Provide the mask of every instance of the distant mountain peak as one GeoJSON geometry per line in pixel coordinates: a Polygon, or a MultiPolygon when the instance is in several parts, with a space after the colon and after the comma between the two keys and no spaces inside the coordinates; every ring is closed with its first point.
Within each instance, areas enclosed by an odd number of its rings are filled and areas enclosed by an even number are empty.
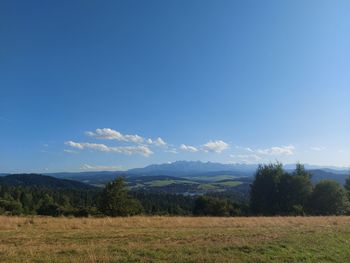
{"type": "Polygon", "coordinates": [[[150,165],[143,168],[130,169],[128,172],[133,174],[156,175],[160,175],[164,174],[169,175],[185,175],[197,173],[203,173],[223,171],[251,172],[257,168],[257,164],[226,164],[213,162],[191,161],[179,160],[171,163],[155,164],[150,165]]]}

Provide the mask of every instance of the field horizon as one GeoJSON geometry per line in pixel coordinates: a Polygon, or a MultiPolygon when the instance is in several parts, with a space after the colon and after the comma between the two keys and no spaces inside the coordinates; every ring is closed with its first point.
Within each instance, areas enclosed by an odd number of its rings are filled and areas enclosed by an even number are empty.
{"type": "Polygon", "coordinates": [[[350,216],[294,217],[187,217],[150,216],[87,218],[50,217],[34,216],[0,216],[0,262],[178,262],[329,262],[344,262],[350,259],[349,243],[350,237],[350,216]]]}

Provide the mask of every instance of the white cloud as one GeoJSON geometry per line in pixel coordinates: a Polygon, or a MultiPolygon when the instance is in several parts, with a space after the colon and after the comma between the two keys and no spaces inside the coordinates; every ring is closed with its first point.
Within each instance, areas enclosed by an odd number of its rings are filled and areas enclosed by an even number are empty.
{"type": "Polygon", "coordinates": [[[150,138],[147,139],[146,142],[147,143],[151,145],[156,145],[154,146],[162,147],[167,146],[167,144],[161,137],[157,137],[159,138],[153,140],[150,138]]]}
{"type": "Polygon", "coordinates": [[[189,145],[181,144],[179,149],[183,151],[190,152],[198,152],[198,149],[196,147],[189,145]]]}
{"type": "Polygon", "coordinates": [[[105,166],[95,165],[83,164],[80,168],[81,170],[90,171],[119,171],[124,169],[120,166],[105,166]]]}
{"type": "Polygon", "coordinates": [[[113,147],[112,149],[114,152],[121,153],[129,155],[135,154],[139,154],[144,156],[147,157],[153,154],[153,150],[152,152],[148,147],[144,145],[139,145],[141,146],[133,146],[117,147],[113,147]]]}
{"type": "Polygon", "coordinates": [[[71,141],[66,141],[65,144],[73,148],[80,149],[78,150],[90,149],[105,152],[113,152],[125,154],[130,155],[135,154],[139,154],[147,157],[154,153],[146,146],[144,145],[133,146],[129,146],[111,147],[104,144],[87,143],[87,142],[83,143],[79,143],[71,141]]]}
{"type": "Polygon", "coordinates": [[[167,144],[162,138],[158,137],[154,142],[153,140],[153,144],[155,144],[157,146],[166,146],[167,144]]]}
{"type": "Polygon", "coordinates": [[[144,141],[144,138],[138,135],[133,135],[123,134],[118,131],[108,128],[104,128],[102,129],[96,129],[95,132],[87,131],[85,134],[91,137],[98,138],[96,139],[115,140],[128,142],[141,143],[144,141]]]}
{"type": "Polygon", "coordinates": [[[84,147],[81,143],[77,143],[72,141],[69,141],[65,142],[65,145],[69,146],[73,148],[76,148],[82,150],[84,149],[84,147]]]}
{"type": "Polygon", "coordinates": [[[66,144],[66,145],[71,147],[74,148],[81,150],[87,149],[91,149],[105,152],[109,152],[111,151],[111,147],[109,147],[103,144],[87,143],[79,143],[72,141],[68,141],[64,143],[66,144]]]}
{"type": "Polygon", "coordinates": [[[213,141],[210,141],[202,146],[202,149],[206,152],[211,152],[220,153],[225,150],[228,149],[229,145],[225,142],[221,140],[217,140],[213,141]]]}
{"type": "MultiPolygon", "coordinates": [[[[85,134],[90,137],[97,138],[95,139],[116,140],[126,142],[130,142],[135,143],[140,145],[139,149],[146,147],[147,148],[148,147],[143,144],[148,144],[153,146],[162,147],[168,147],[167,143],[160,137],[153,139],[150,138],[146,139],[144,137],[137,135],[123,134],[119,131],[108,128],[104,128],[100,129],[96,129],[94,132],[90,131],[86,131],[85,134]]],[[[122,150],[129,151],[125,149],[130,149],[131,146],[127,146],[122,150]]],[[[119,150],[123,148],[119,147],[119,150]]],[[[86,147],[90,147],[92,146],[88,146],[86,147]]]]}
{"type": "Polygon", "coordinates": [[[171,149],[165,150],[165,152],[176,154],[178,154],[178,153],[177,149],[173,148],[171,149]]]}
{"type": "Polygon", "coordinates": [[[253,149],[248,147],[244,147],[236,146],[237,149],[245,151],[250,153],[251,154],[266,156],[269,155],[294,155],[295,147],[292,145],[289,145],[285,146],[278,146],[262,149],[253,149]]]}
{"type": "Polygon", "coordinates": [[[287,145],[289,146],[272,147],[264,149],[259,149],[254,151],[258,154],[265,155],[294,155],[295,147],[292,145],[287,145]]]}

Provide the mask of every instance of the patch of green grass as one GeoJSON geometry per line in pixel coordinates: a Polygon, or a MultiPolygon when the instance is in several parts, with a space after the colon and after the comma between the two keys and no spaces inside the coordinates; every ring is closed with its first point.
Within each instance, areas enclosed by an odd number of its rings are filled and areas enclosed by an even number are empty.
{"type": "Polygon", "coordinates": [[[225,181],[221,182],[217,182],[213,185],[228,187],[234,187],[242,184],[242,182],[236,181],[225,181]]]}
{"type": "Polygon", "coordinates": [[[242,182],[236,181],[222,181],[224,182],[207,183],[203,183],[198,186],[198,189],[201,190],[209,190],[213,191],[214,190],[218,191],[222,190],[223,192],[224,188],[239,186],[238,185],[242,184],[242,182]]]}
{"type": "Polygon", "coordinates": [[[206,175],[202,176],[188,177],[183,177],[190,180],[201,181],[215,182],[225,180],[232,180],[238,177],[232,175],[228,175],[222,174],[224,175],[206,175]]]}
{"type": "Polygon", "coordinates": [[[167,186],[173,184],[197,184],[199,183],[185,180],[179,180],[166,179],[162,180],[156,180],[149,182],[145,183],[148,185],[152,187],[160,187],[167,186]]]}
{"type": "Polygon", "coordinates": [[[219,189],[216,185],[208,183],[204,184],[200,184],[198,187],[199,190],[217,190],[219,189]]]}

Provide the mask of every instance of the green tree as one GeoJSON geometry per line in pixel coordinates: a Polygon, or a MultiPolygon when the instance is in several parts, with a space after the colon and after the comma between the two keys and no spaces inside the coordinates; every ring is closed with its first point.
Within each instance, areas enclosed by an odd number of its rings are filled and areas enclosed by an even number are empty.
{"type": "Polygon", "coordinates": [[[47,194],[45,194],[44,198],[40,201],[40,205],[38,209],[37,210],[37,214],[41,215],[58,216],[62,214],[62,210],[60,208],[54,201],[53,197],[47,194]]]}
{"type": "Polygon", "coordinates": [[[315,187],[310,199],[309,207],[309,211],[313,214],[318,215],[335,215],[346,214],[349,210],[349,202],[346,191],[335,181],[325,180],[318,183],[315,187]]]}
{"type": "Polygon", "coordinates": [[[250,197],[250,205],[251,209],[254,214],[265,215],[272,215],[277,214],[280,210],[280,204],[279,185],[282,178],[284,174],[283,167],[281,163],[274,163],[276,164],[260,165],[258,168],[256,173],[255,178],[251,186],[250,197]]]}
{"type": "Polygon", "coordinates": [[[297,163],[295,171],[291,174],[284,173],[282,177],[279,185],[280,205],[280,213],[285,214],[304,214],[306,205],[310,196],[312,192],[311,174],[306,171],[303,165],[297,163]]]}
{"type": "Polygon", "coordinates": [[[129,195],[127,188],[125,186],[123,177],[118,177],[113,181],[107,184],[101,195],[100,203],[99,207],[100,211],[106,215],[111,216],[128,216],[137,214],[141,212],[142,208],[140,202],[129,195]]]}
{"type": "Polygon", "coordinates": [[[350,199],[350,176],[348,176],[345,181],[345,183],[344,187],[347,192],[349,201],[350,199]]]}
{"type": "Polygon", "coordinates": [[[199,216],[229,216],[232,209],[232,205],[226,200],[220,199],[214,197],[206,196],[199,196],[195,201],[194,207],[193,214],[199,216]]]}
{"type": "Polygon", "coordinates": [[[8,200],[0,199],[0,211],[7,212],[13,215],[17,215],[21,214],[23,210],[22,209],[22,204],[19,202],[15,200],[8,200]]]}
{"type": "Polygon", "coordinates": [[[23,212],[26,214],[32,213],[33,207],[33,199],[31,194],[24,191],[21,194],[20,201],[23,207],[23,212]]]}

